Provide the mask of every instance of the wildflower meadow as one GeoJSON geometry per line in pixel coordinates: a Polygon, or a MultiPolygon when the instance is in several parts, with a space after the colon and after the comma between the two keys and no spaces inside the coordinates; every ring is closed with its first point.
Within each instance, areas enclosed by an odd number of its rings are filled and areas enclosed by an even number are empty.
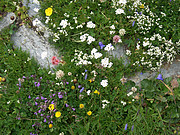
{"type": "MultiPolygon", "coordinates": [[[[32,17],[28,17],[28,8],[24,6],[20,0],[2,0],[0,3],[0,21],[9,12],[14,12],[18,18],[14,23],[0,31],[0,128],[1,126],[0,135],[142,135],[179,135],[180,125],[179,109],[180,101],[180,74],[165,79],[159,69],[165,64],[172,64],[173,60],[178,59],[180,54],[179,25],[179,21],[180,1],[176,0],[38,0],[31,1],[41,7],[33,9],[39,15],[32,17]],[[60,51],[58,55],[52,57],[50,63],[54,68],[41,68],[34,57],[30,57],[30,54],[14,47],[11,36],[23,25],[37,31],[42,37],[43,29],[38,23],[44,24],[49,30],[51,34],[48,40],[51,45],[60,51]],[[145,73],[147,71],[157,72],[156,77],[142,80],[139,86],[128,78],[132,76],[137,72],[145,73]],[[123,57],[119,58],[114,57],[108,53],[116,49],[118,45],[122,46],[125,50],[125,54],[129,60],[127,64],[124,64],[125,60],[123,57]]],[[[41,54],[43,60],[47,55],[47,53],[41,54]]]]}

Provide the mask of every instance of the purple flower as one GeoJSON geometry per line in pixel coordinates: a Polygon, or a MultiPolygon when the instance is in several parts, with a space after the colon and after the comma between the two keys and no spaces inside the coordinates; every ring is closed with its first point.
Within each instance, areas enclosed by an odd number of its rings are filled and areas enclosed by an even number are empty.
{"type": "Polygon", "coordinates": [[[46,122],[46,119],[44,119],[44,122],[46,122]]]}
{"type": "Polygon", "coordinates": [[[144,73],[141,72],[140,74],[142,75],[144,73]]]}
{"type": "Polygon", "coordinates": [[[133,125],[131,130],[133,131],[134,127],[134,125],[133,125]]]}
{"type": "Polygon", "coordinates": [[[70,107],[68,106],[70,105],[66,104],[65,103],[66,107],[70,107]]]}
{"type": "Polygon", "coordinates": [[[135,22],[134,20],[132,26],[134,26],[135,22]]]}
{"type": "Polygon", "coordinates": [[[75,111],[75,108],[72,108],[73,111],[75,111]]]}
{"type": "Polygon", "coordinates": [[[57,109],[52,110],[55,112],[56,110],[57,109]]]}
{"type": "Polygon", "coordinates": [[[42,79],[42,77],[39,78],[42,79]]]}
{"type": "Polygon", "coordinates": [[[36,107],[38,104],[36,101],[35,103],[36,107]]]}
{"type": "Polygon", "coordinates": [[[38,97],[36,97],[36,100],[40,98],[38,97]]]}
{"type": "Polygon", "coordinates": [[[45,100],[45,103],[49,101],[47,100],[45,100]]]}
{"type": "Polygon", "coordinates": [[[34,127],[36,125],[34,124],[31,126],[34,127]]]}
{"type": "Polygon", "coordinates": [[[43,114],[40,115],[43,116],[43,114]]]}
{"type": "Polygon", "coordinates": [[[141,15],[141,12],[138,13],[141,15]]]}
{"type": "Polygon", "coordinates": [[[69,84],[69,82],[66,82],[66,84],[69,84]]]}
{"type": "Polygon", "coordinates": [[[55,94],[52,95],[55,96],[55,94]]]}
{"type": "Polygon", "coordinates": [[[44,100],[45,98],[41,96],[41,100],[44,100]]]}
{"type": "Polygon", "coordinates": [[[128,124],[125,125],[125,130],[127,130],[127,128],[128,124]]]}
{"type": "Polygon", "coordinates": [[[156,79],[161,80],[163,81],[162,76],[160,73],[156,79]]]}
{"type": "Polygon", "coordinates": [[[29,94],[28,98],[30,99],[31,97],[29,94]]]}
{"type": "Polygon", "coordinates": [[[106,46],[105,45],[104,46],[102,42],[99,42],[100,49],[104,49],[102,48],[106,46]]]}
{"type": "Polygon", "coordinates": [[[62,95],[58,95],[59,98],[63,98],[63,96],[62,95]]]}
{"type": "Polygon", "coordinates": [[[85,71],[86,72],[87,72],[86,68],[85,71]]]}
{"type": "Polygon", "coordinates": [[[139,37],[138,40],[139,42],[139,37]]]}
{"type": "Polygon", "coordinates": [[[22,78],[26,78],[24,75],[22,78]]]}
{"type": "Polygon", "coordinates": [[[53,121],[50,122],[53,123],[53,121]]]}
{"type": "Polygon", "coordinates": [[[54,101],[52,101],[51,104],[54,104],[54,101]]]}
{"type": "Polygon", "coordinates": [[[47,116],[48,119],[50,116],[47,116]]]}
{"type": "Polygon", "coordinates": [[[87,73],[85,76],[85,81],[87,78],[87,73]]]}
{"type": "Polygon", "coordinates": [[[41,113],[41,109],[37,112],[40,113],[41,113]]]}
{"type": "Polygon", "coordinates": [[[36,115],[37,115],[37,112],[33,113],[36,115]]]}
{"type": "Polygon", "coordinates": [[[84,90],[84,87],[82,87],[82,90],[81,88],[80,93],[84,90]]]}
{"type": "Polygon", "coordinates": [[[37,87],[41,86],[40,85],[40,82],[38,82],[37,87]]]}
{"type": "Polygon", "coordinates": [[[30,76],[33,77],[33,75],[30,76]]]}
{"type": "Polygon", "coordinates": [[[78,88],[81,88],[81,85],[78,85],[78,88]]]}
{"type": "Polygon", "coordinates": [[[21,88],[21,81],[19,81],[19,85],[21,88]]]}

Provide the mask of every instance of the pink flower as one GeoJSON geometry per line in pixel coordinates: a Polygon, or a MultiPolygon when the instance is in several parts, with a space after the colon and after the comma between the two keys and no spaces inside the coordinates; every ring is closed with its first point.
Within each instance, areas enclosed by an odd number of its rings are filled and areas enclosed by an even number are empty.
{"type": "Polygon", "coordinates": [[[118,43],[118,42],[120,38],[118,35],[115,35],[113,38],[113,42],[118,43]]]}
{"type": "Polygon", "coordinates": [[[52,64],[54,65],[58,65],[60,61],[56,58],[58,57],[53,56],[51,60],[52,60],[52,64]]]}

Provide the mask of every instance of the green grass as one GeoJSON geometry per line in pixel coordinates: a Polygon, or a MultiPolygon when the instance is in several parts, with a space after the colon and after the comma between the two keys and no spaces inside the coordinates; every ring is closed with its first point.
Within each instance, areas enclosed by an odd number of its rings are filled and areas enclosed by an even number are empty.
{"type": "MultiPolygon", "coordinates": [[[[144,79],[141,83],[141,87],[135,85],[135,83],[129,80],[123,84],[120,80],[123,76],[127,78],[131,76],[137,71],[144,72],[150,70],[145,66],[133,66],[132,64],[136,61],[137,55],[134,50],[139,37],[142,41],[143,37],[148,35],[135,34],[134,30],[138,29],[138,26],[132,27],[132,22],[123,18],[125,15],[121,16],[117,25],[114,21],[118,19],[118,15],[111,16],[116,11],[111,6],[111,0],[101,4],[102,6],[101,10],[97,4],[100,2],[84,1],[78,1],[70,5],[66,0],[57,1],[50,1],[44,0],[41,4],[40,15],[45,18],[44,10],[53,5],[53,12],[51,16],[52,22],[56,24],[55,28],[50,23],[46,25],[56,33],[58,32],[57,27],[62,19],[65,19],[64,12],[71,15],[69,20],[72,26],[76,26],[72,18],[77,12],[78,16],[78,23],[88,22],[87,17],[91,11],[86,6],[90,6],[91,10],[98,16],[92,16],[92,20],[96,25],[96,29],[89,29],[85,27],[73,30],[66,28],[69,34],[68,36],[61,35],[59,41],[54,42],[51,37],[49,42],[61,50],[59,56],[64,55],[63,60],[67,63],[62,66],[61,64],[57,65],[57,71],[62,70],[64,74],[63,78],[56,79],[56,74],[49,74],[50,69],[40,69],[34,57],[28,62],[29,53],[12,47],[13,43],[10,40],[11,35],[14,31],[14,24],[0,32],[0,74],[1,78],[5,78],[6,82],[0,81],[0,99],[1,103],[0,110],[0,125],[1,129],[0,134],[5,135],[24,135],[32,133],[37,134],[47,135],[51,134],[58,135],[64,131],[64,134],[81,135],[142,135],[159,135],[179,134],[179,116],[180,86],[173,89],[174,96],[170,94],[166,94],[169,90],[161,81],[155,78],[150,80],[144,79]],[[113,23],[117,29],[115,30],[117,35],[120,27],[126,29],[126,34],[120,38],[124,42],[120,45],[125,45],[125,48],[131,50],[132,55],[129,57],[131,62],[126,68],[123,64],[123,59],[111,58],[108,60],[113,63],[112,68],[97,68],[96,64],[100,64],[102,59],[109,56],[99,46],[99,41],[106,45],[110,43],[115,47],[112,40],[114,35],[107,34],[111,28],[105,26],[111,26],[113,23]],[[90,56],[92,48],[96,48],[99,52],[103,54],[99,59],[88,59],[93,63],[89,65],[82,65],[76,66],[75,62],[70,62],[74,58],[75,48],[90,56]],[[75,42],[71,39],[80,40],[78,36],[71,36],[85,30],[92,36],[96,38],[95,42],[89,45],[85,42],[75,42]],[[56,111],[51,112],[48,108],[52,101],[54,101],[56,111]],[[101,84],[101,80],[108,80],[108,84],[105,88],[101,84]],[[138,90],[129,96],[127,94],[132,91],[132,87],[136,87],[138,90]],[[43,110],[39,113],[39,104],[46,105],[43,110]],[[18,85],[19,83],[18,78],[23,79],[24,75],[24,80],[21,84],[20,90],[18,85]],[[94,69],[98,74],[92,82],[94,75],[91,73],[94,69]],[[103,110],[103,99],[109,101],[103,110]],[[59,118],[54,117],[57,111],[62,112],[59,118]],[[49,129],[49,122],[53,121],[53,127],[49,129]],[[35,82],[40,82],[40,87],[35,86],[35,82]],[[84,104],[84,108],[79,108],[79,104],[84,104]],[[87,115],[87,111],[92,111],[92,115],[87,115]],[[91,90],[90,96],[85,92],[91,90]],[[111,19],[111,25],[106,17],[111,19]],[[48,98],[42,101],[41,97],[48,98]],[[73,91],[71,86],[76,86],[73,91]],[[103,9],[103,8],[111,9],[109,11],[103,9]],[[84,95],[83,99],[78,97],[84,95]],[[121,104],[122,100],[126,105],[121,104]],[[99,93],[94,93],[96,89],[99,93]],[[48,120],[47,116],[52,116],[48,120]],[[84,90],[80,93],[83,86],[84,90]],[[38,115],[33,114],[37,111],[38,115]],[[87,73],[87,79],[84,78],[87,73]],[[70,71],[72,75],[68,75],[70,71]],[[62,98],[58,97],[62,94],[62,98]],[[72,80],[77,79],[77,82],[72,80]],[[82,87],[78,88],[79,84],[82,87]],[[47,99],[47,104],[44,103],[47,99]],[[37,102],[37,107],[34,103],[37,102]],[[125,131],[126,124],[128,125],[125,131]],[[38,96],[40,99],[36,99],[38,96]]],[[[144,5],[149,4],[152,11],[157,14],[161,11],[166,13],[169,21],[165,22],[171,27],[179,21],[172,22],[171,19],[177,19],[177,15],[175,12],[170,18],[168,12],[169,8],[176,11],[177,9],[177,4],[175,0],[160,10],[160,6],[167,3],[146,1],[144,5]]],[[[174,44],[179,40],[176,33],[180,30],[174,26],[175,31],[172,31],[165,36],[168,41],[171,37],[174,44]]],[[[170,87],[176,86],[170,82],[175,78],[165,78],[163,82],[170,87]]],[[[138,55],[143,55],[143,49],[145,52],[148,48],[140,48],[138,55]]],[[[162,37],[164,33],[157,29],[155,33],[159,32],[162,37]]],[[[180,84],[180,78],[176,77],[177,84],[180,84]]],[[[158,40],[156,46],[163,45],[158,40]]],[[[132,14],[126,9],[127,14],[132,14]]],[[[151,30],[151,37],[154,30],[151,30]]],[[[180,46],[176,45],[177,50],[180,46]]],[[[1,9],[4,3],[2,3],[1,9]]]]}

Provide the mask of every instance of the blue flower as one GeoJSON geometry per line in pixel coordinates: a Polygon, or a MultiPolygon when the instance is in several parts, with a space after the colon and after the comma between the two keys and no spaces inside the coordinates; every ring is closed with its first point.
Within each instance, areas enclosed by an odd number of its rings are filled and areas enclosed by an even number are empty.
{"type": "Polygon", "coordinates": [[[87,72],[86,68],[85,71],[86,72],[87,72]]]}
{"type": "Polygon", "coordinates": [[[100,49],[104,49],[102,48],[106,46],[105,45],[104,46],[102,42],[99,42],[100,49]]]}
{"type": "Polygon", "coordinates": [[[161,80],[163,81],[162,76],[160,73],[156,79],[161,80]]]}
{"type": "Polygon", "coordinates": [[[134,127],[134,125],[133,125],[131,130],[133,131],[134,127]]]}
{"type": "Polygon", "coordinates": [[[128,124],[125,125],[125,130],[127,130],[127,128],[128,124]]]}
{"type": "Polygon", "coordinates": [[[134,20],[132,26],[134,26],[135,22],[134,20]]]}
{"type": "Polygon", "coordinates": [[[85,76],[85,81],[87,78],[87,73],[85,76]]]}
{"type": "Polygon", "coordinates": [[[80,93],[84,90],[84,87],[82,87],[82,90],[81,88],[80,93]]]}

